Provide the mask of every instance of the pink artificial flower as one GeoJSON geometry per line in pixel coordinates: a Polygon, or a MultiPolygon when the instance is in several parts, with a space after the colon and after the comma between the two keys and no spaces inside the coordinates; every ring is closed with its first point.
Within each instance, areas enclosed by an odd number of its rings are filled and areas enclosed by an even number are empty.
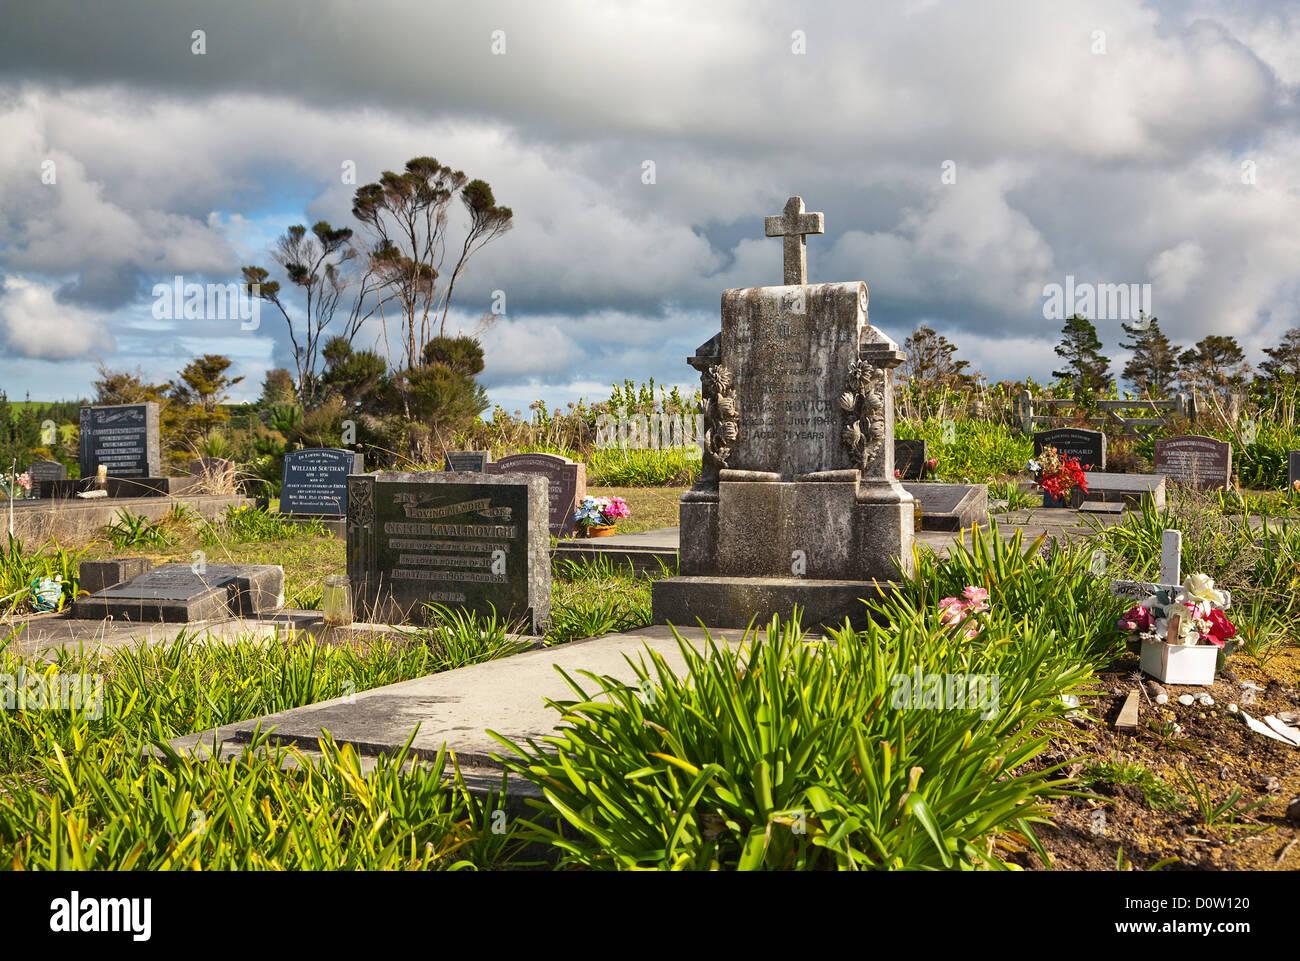
{"type": "Polygon", "coordinates": [[[927,466],[930,470],[934,470],[937,466],[938,462],[938,458],[932,458],[926,461],[927,466]]]}
{"type": "Polygon", "coordinates": [[[894,477],[896,478],[900,478],[901,474],[900,470],[896,468],[894,471],[894,477]]]}
{"type": "Polygon", "coordinates": [[[1121,630],[1136,631],[1150,631],[1154,623],[1149,610],[1140,604],[1135,605],[1120,618],[1117,625],[1121,630]]]}
{"type": "Polygon", "coordinates": [[[968,600],[967,608],[973,612],[980,612],[988,610],[987,600],[989,595],[988,589],[976,586],[967,586],[963,591],[963,596],[968,600]]]}

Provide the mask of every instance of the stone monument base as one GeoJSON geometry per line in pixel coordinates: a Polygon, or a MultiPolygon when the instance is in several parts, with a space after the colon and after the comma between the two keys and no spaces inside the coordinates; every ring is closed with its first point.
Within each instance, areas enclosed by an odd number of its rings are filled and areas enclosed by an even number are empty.
{"type": "Polygon", "coordinates": [[[744,628],[752,622],[759,627],[768,623],[774,615],[786,621],[798,606],[802,628],[813,630],[843,627],[846,619],[855,627],[861,627],[872,617],[863,600],[882,600],[893,595],[900,585],[890,581],[813,580],[795,577],[697,576],[676,577],[655,581],[652,586],[652,623],[688,627],[702,623],[709,627],[744,628]]]}

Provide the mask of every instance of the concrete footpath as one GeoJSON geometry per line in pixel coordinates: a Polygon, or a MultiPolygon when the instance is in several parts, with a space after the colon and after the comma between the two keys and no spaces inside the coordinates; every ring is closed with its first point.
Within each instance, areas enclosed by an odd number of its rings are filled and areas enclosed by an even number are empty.
{"type": "MultiPolygon", "coordinates": [[[[637,676],[625,657],[637,664],[647,648],[661,654],[674,673],[684,674],[685,662],[671,627],[654,626],[533,651],[424,677],[174,739],[170,743],[178,753],[203,758],[218,755],[226,760],[239,757],[259,727],[276,743],[294,746],[305,754],[317,756],[321,731],[329,731],[336,741],[353,745],[366,769],[373,767],[376,755],[396,753],[418,726],[411,753],[426,760],[435,758],[444,745],[454,754],[470,787],[499,787],[502,766],[490,756],[508,752],[485,732],[490,729],[518,743],[553,735],[560,714],[545,701],[577,699],[556,668],[564,668],[590,695],[601,688],[598,683],[577,673],[582,670],[635,685],[637,676]]],[[[702,628],[681,628],[678,632],[698,650],[707,650],[702,628]]],[[[715,640],[732,645],[742,638],[744,631],[716,630],[710,633],[715,640]]],[[[531,786],[522,782],[513,789],[529,794],[531,786]]]]}

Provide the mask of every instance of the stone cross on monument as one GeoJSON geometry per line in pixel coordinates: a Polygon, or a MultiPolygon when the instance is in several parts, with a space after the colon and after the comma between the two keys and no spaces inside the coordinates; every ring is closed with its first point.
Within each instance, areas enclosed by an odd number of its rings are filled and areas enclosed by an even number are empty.
{"type": "Polygon", "coordinates": [[[824,216],[822,212],[805,213],[803,199],[796,195],[788,199],[782,215],[765,217],[765,236],[783,238],[784,285],[802,285],[807,283],[806,254],[806,234],[824,234],[824,216]]]}

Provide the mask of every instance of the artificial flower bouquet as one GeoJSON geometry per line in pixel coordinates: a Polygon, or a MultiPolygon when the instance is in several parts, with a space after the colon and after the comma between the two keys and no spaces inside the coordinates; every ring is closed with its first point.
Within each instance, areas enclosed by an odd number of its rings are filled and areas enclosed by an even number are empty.
{"type": "Polygon", "coordinates": [[[1188,576],[1180,589],[1163,588],[1130,609],[1119,619],[1118,628],[1132,632],[1141,642],[1141,669],[1159,680],[1171,683],[1210,685],[1221,662],[1235,647],[1236,629],[1224,612],[1228,596],[1217,589],[1208,574],[1196,573],[1188,576]]]}
{"type": "Polygon", "coordinates": [[[593,531],[606,532],[611,530],[619,519],[630,516],[630,509],[622,497],[600,497],[586,496],[574,515],[574,524],[587,536],[593,536],[593,531]]]}
{"type": "Polygon", "coordinates": [[[0,487],[3,491],[5,499],[21,499],[31,497],[32,482],[29,473],[25,472],[19,475],[6,477],[0,481],[0,487]]]}
{"type": "Polygon", "coordinates": [[[1076,489],[1080,491],[1079,502],[1088,491],[1085,473],[1076,457],[1061,455],[1055,447],[1045,446],[1039,453],[1036,459],[1031,459],[1026,466],[1034,473],[1037,485],[1054,504],[1062,506],[1070,500],[1071,491],[1076,489]]]}

